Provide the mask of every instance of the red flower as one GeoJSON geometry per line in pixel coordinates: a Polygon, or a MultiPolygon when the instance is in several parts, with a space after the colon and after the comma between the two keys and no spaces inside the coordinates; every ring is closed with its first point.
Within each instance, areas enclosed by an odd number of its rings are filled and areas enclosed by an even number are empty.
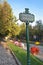
{"type": "Polygon", "coordinates": [[[39,48],[35,47],[31,47],[30,52],[33,54],[38,54],[39,52],[39,48]]]}

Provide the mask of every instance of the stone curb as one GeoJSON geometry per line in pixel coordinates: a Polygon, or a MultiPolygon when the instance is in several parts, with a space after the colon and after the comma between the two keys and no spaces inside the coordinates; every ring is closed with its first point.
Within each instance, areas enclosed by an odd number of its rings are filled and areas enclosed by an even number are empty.
{"type": "Polygon", "coordinates": [[[9,48],[10,52],[15,60],[17,64],[18,65],[22,65],[18,59],[13,52],[11,48],[9,48]]]}

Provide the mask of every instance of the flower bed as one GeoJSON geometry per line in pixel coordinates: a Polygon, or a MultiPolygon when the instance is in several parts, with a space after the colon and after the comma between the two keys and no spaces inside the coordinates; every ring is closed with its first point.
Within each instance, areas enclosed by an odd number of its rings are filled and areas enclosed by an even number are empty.
{"type": "MultiPolygon", "coordinates": [[[[23,65],[27,65],[27,52],[21,48],[15,45],[10,42],[9,41],[8,45],[12,50],[21,63],[23,65]]],[[[34,56],[35,55],[30,54],[30,58],[31,62],[30,65],[43,65],[43,62],[34,56]]]]}
{"type": "Polygon", "coordinates": [[[22,48],[24,48],[24,44],[22,42],[18,41],[14,41],[13,43],[17,46],[18,46],[22,48]]]}

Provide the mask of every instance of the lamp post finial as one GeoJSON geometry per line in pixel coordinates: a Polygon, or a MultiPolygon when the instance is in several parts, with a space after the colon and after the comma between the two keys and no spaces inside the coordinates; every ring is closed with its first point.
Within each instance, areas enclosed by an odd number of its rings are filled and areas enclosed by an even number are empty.
{"type": "Polygon", "coordinates": [[[28,14],[29,12],[29,8],[25,8],[25,13],[28,14]]]}

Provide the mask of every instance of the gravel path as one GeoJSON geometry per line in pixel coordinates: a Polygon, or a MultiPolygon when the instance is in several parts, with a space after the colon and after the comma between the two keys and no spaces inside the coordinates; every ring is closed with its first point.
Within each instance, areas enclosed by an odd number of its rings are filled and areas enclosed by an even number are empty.
{"type": "Polygon", "coordinates": [[[6,50],[0,45],[0,65],[17,65],[13,57],[10,53],[10,52],[6,50]]]}

